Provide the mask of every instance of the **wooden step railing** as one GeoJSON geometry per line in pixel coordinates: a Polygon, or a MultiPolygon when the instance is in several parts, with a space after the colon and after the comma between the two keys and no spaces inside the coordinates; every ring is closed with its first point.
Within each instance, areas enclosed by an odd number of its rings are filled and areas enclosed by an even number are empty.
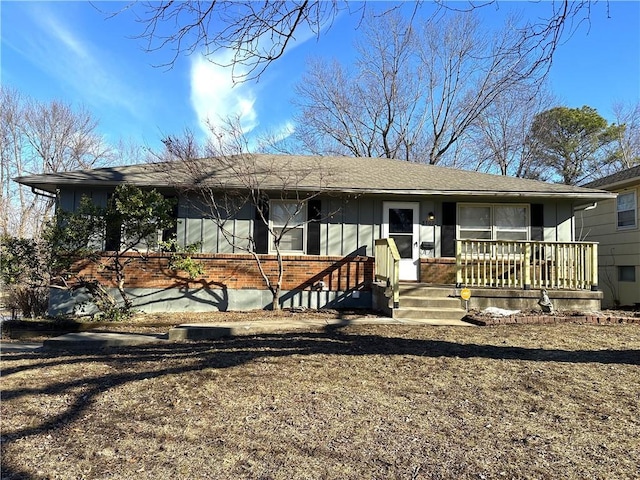
{"type": "Polygon", "coordinates": [[[375,239],[375,280],[385,282],[387,287],[388,296],[393,299],[393,308],[399,308],[399,274],[400,256],[396,246],[395,241],[391,238],[375,239]]]}
{"type": "Polygon", "coordinates": [[[494,241],[487,240],[456,240],[456,281],[458,285],[467,286],[514,288],[530,289],[537,288],[582,290],[581,289],[597,290],[598,276],[597,243],[585,242],[494,241]]]}

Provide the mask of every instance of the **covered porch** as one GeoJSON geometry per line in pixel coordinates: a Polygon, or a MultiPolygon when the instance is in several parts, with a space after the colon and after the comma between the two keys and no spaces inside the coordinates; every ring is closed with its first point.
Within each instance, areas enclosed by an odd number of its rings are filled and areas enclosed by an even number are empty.
{"type": "MultiPolygon", "coordinates": [[[[419,279],[414,288],[432,288],[437,284],[441,290],[444,284],[447,298],[458,298],[462,307],[473,309],[483,309],[490,306],[507,309],[530,309],[539,308],[537,303],[542,290],[546,290],[556,310],[595,311],[600,310],[602,294],[598,289],[597,243],[589,242],[504,241],[482,240],[455,240],[455,258],[435,258],[423,259],[420,268],[419,279]],[[459,297],[463,287],[470,290],[471,298],[466,302],[459,297]]],[[[393,315],[393,310],[402,307],[401,280],[399,275],[400,255],[393,239],[386,238],[375,241],[375,265],[374,306],[393,315]]],[[[425,305],[429,303],[428,295],[425,295],[425,305]]]]}

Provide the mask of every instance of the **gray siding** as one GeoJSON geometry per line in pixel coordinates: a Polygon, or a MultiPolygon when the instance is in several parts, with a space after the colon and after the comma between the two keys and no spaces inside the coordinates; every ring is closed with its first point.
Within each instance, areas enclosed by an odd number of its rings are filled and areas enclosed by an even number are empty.
{"type": "Polygon", "coordinates": [[[82,197],[87,195],[97,205],[101,207],[106,206],[108,194],[108,192],[104,190],[93,191],[85,189],[79,189],[77,190],[61,190],[59,197],[59,207],[65,211],[74,211],[79,207],[82,197]]]}
{"type": "Polygon", "coordinates": [[[332,198],[322,202],[323,219],[321,226],[321,255],[328,255],[344,256],[353,255],[373,255],[373,242],[378,232],[375,222],[379,208],[376,201],[370,198],[351,198],[344,201],[332,198]]]}
{"type": "Polygon", "coordinates": [[[358,248],[362,248],[362,254],[369,255],[373,255],[373,245],[376,237],[375,222],[376,214],[373,202],[369,201],[369,202],[358,202],[359,214],[359,222],[357,226],[358,242],[358,248]]]}
{"type": "MultiPolygon", "coordinates": [[[[440,223],[442,219],[442,206],[443,198],[433,198],[398,196],[392,198],[372,195],[364,196],[321,197],[320,254],[333,256],[364,255],[372,256],[374,241],[381,237],[383,212],[382,207],[384,201],[399,201],[418,202],[420,206],[420,242],[435,242],[435,252],[421,251],[422,255],[439,256],[441,251],[440,223]],[[434,225],[427,225],[423,221],[431,210],[436,214],[434,225]]],[[[202,253],[235,253],[243,251],[230,244],[214,221],[207,217],[207,207],[191,199],[179,198],[177,236],[179,242],[184,245],[200,243],[202,253]]],[[[544,202],[544,228],[543,232],[545,241],[570,241],[574,239],[574,223],[573,202],[569,199],[544,202]]],[[[225,224],[225,229],[237,239],[244,239],[252,235],[254,210],[252,206],[247,205],[225,224]]],[[[65,190],[60,193],[60,207],[70,210],[77,208],[83,194],[90,195],[98,205],[106,205],[108,189],[92,191],[77,189],[79,190],[65,190]]],[[[519,203],[540,203],[539,199],[533,202],[522,199],[519,203]]],[[[469,199],[447,199],[446,201],[459,200],[469,203],[469,199]]],[[[498,203],[500,199],[491,199],[491,203],[498,203]]],[[[487,203],[478,198],[477,203],[487,203]]],[[[240,240],[244,247],[245,240],[240,240]]]]}

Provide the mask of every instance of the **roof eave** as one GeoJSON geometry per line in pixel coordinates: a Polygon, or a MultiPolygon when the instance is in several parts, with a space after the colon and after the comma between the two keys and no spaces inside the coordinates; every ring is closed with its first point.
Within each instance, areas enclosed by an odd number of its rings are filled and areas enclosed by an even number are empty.
{"type": "Polygon", "coordinates": [[[598,186],[596,188],[604,190],[617,190],[629,188],[632,188],[636,186],[640,186],[640,177],[635,177],[637,178],[626,179],[611,183],[598,186]]]}
{"type": "MultiPolygon", "coordinates": [[[[362,195],[366,194],[379,195],[445,196],[478,197],[525,198],[569,198],[585,200],[602,200],[616,198],[616,193],[600,190],[581,192],[533,191],[506,192],[495,190],[453,190],[419,189],[394,189],[362,188],[341,188],[321,186],[301,186],[295,190],[310,192],[340,193],[362,195]]],[[[48,182],[29,181],[29,177],[20,177],[13,179],[18,183],[50,193],[56,193],[61,186],[74,186],[81,185],[86,186],[105,187],[118,186],[121,182],[116,181],[84,182],[78,181],[52,183],[48,182]]],[[[152,188],[165,188],[171,186],[164,182],[159,182],[155,184],[145,185],[152,188]]],[[[279,190],[276,186],[271,187],[263,186],[266,190],[270,189],[279,190]]]]}
{"type": "Polygon", "coordinates": [[[383,189],[324,189],[330,191],[357,194],[376,194],[395,195],[454,196],[477,197],[483,197],[524,198],[546,198],[553,197],[603,200],[617,197],[615,193],[603,191],[583,192],[558,192],[552,191],[544,192],[532,191],[506,192],[494,190],[478,191],[480,190],[405,190],[383,189]]]}

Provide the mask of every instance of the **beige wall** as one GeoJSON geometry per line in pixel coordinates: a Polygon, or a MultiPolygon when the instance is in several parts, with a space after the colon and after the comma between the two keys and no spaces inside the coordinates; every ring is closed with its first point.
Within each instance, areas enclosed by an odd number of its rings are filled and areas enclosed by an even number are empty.
{"type": "MultiPolygon", "coordinates": [[[[640,208],[636,208],[636,227],[629,229],[617,229],[616,199],[598,202],[596,209],[581,211],[576,212],[576,239],[595,242],[599,242],[599,282],[604,294],[603,307],[610,307],[619,304],[625,306],[632,306],[640,301],[640,214],[640,208]],[[636,282],[623,282],[618,280],[618,266],[635,266],[636,282]]],[[[635,190],[637,203],[640,203],[640,178],[636,184],[628,188],[612,190],[617,193],[626,193],[635,190]]]]}

